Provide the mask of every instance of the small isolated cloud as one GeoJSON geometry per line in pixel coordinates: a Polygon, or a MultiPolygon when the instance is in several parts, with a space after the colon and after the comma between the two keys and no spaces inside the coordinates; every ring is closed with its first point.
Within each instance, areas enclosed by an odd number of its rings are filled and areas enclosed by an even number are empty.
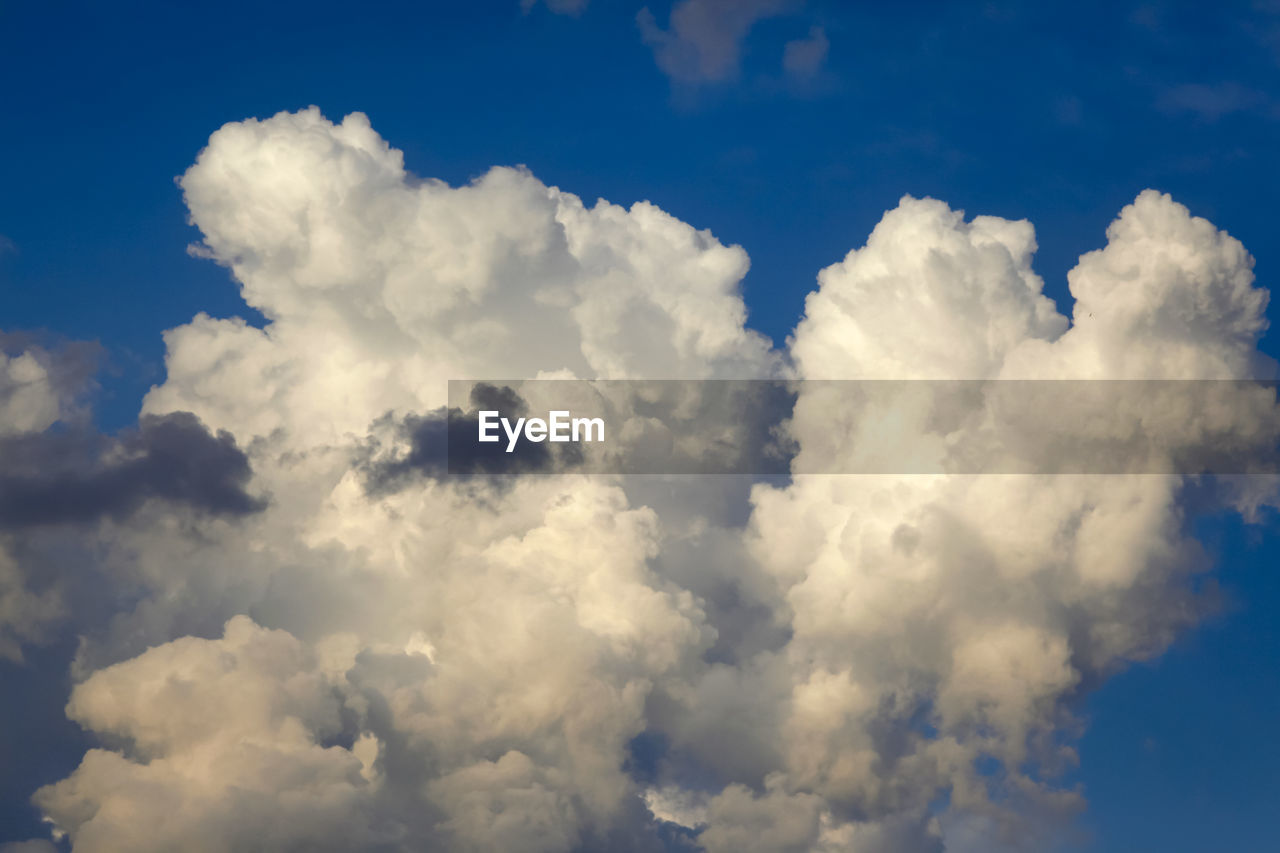
{"type": "Polygon", "coordinates": [[[101,352],[97,343],[79,342],[47,348],[34,343],[27,335],[0,333],[0,439],[13,435],[40,431],[59,421],[74,421],[82,414],[76,400],[92,386],[91,377],[96,371],[101,352]]]}
{"type": "MultiPolygon", "coordinates": [[[[781,14],[794,4],[786,0],[683,0],[672,9],[668,29],[659,27],[651,11],[646,7],[636,16],[644,42],[652,48],[658,65],[673,80],[686,83],[725,82],[736,78],[739,72],[743,41],[758,21],[781,14]]],[[[825,54],[825,36],[822,50],[825,54]]]]}
{"type": "Polygon", "coordinates": [[[2,234],[0,234],[0,256],[17,253],[17,247],[13,240],[2,234]]]}
{"type": "Polygon", "coordinates": [[[1243,86],[1233,81],[1216,84],[1184,84],[1165,90],[1157,99],[1157,109],[1170,114],[1191,114],[1207,122],[1214,122],[1228,115],[1239,113],[1258,113],[1270,118],[1280,118],[1280,104],[1263,91],[1243,86]]]}
{"type": "Polygon", "coordinates": [[[811,78],[820,70],[829,50],[829,41],[822,26],[813,26],[808,37],[790,41],[784,46],[783,67],[787,74],[799,78],[811,78]]]}
{"type": "MultiPolygon", "coordinates": [[[[540,0],[553,14],[576,16],[582,13],[589,4],[589,0],[540,0]]],[[[540,2],[539,0],[520,0],[520,5],[523,12],[528,13],[540,2]]]]}

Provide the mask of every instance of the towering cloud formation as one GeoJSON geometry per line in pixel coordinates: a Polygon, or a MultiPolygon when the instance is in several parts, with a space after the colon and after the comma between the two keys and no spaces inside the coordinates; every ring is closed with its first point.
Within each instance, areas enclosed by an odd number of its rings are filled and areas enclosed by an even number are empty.
{"type": "Polygon", "coordinates": [[[495,168],[465,188],[409,178],[400,154],[379,137],[359,113],[334,126],[314,110],[224,126],[181,181],[188,205],[205,238],[198,250],[228,266],[241,284],[245,300],[272,320],[267,330],[205,316],[167,334],[169,381],[149,395],[144,411],[186,410],[244,440],[282,430],[308,445],[362,433],[379,414],[421,411],[443,405],[446,379],[472,376],[514,378],[537,375],[702,377],[721,374],[753,376],[767,370],[772,357],[762,336],[744,329],[745,313],[737,288],[748,267],[747,255],[643,202],[627,210],[601,201],[589,209],[575,196],[544,185],[522,169],[495,168]]]}
{"type": "MultiPolygon", "coordinates": [[[[763,564],[777,576],[791,607],[790,716],[802,737],[784,751],[795,783],[863,812],[908,795],[923,809],[931,783],[950,791],[952,805],[1016,807],[1025,798],[1060,797],[1022,769],[1032,760],[1054,765],[1065,757],[1054,736],[1064,719],[1061,700],[1130,660],[1158,652],[1197,611],[1183,579],[1206,566],[1184,534],[1177,477],[1107,477],[802,478],[786,489],[759,489],[753,523],[763,564]],[[888,718],[895,742],[890,762],[875,737],[888,718]],[[981,757],[1000,759],[1002,772],[983,777],[975,771],[981,757]],[[850,756],[851,745],[864,737],[869,748],[850,756]]],[[[1085,256],[1069,278],[1076,303],[1072,327],[1046,303],[1028,263],[1034,242],[1029,225],[982,217],[967,223],[937,202],[907,200],[881,222],[865,247],[824,272],[792,345],[802,373],[862,377],[1222,378],[1265,370],[1255,350],[1267,294],[1252,287],[1251,262],[1240,244],[1164,196],[1146,191],[1110,226],[1108,247],[1085,256]]],[[[801,444],[831,448],[830,421],[801,401],[793,428],[801,444]]],[[[1170,429],[1187,413],[1155,411],[1128,429],[1170,429]]],[[[846,419],[853,429],[873,416],[864,411],[846,419]]]]}
{"type": "MultiPolygon", "coordinates": [[[[288,849],[915,851],[986,849],[1021,843],[1080,799],[1053,780],[1072,761],[1068,699],[1134,659],[1158,653],[1202,608],[1186,579],[1208,566],[1186,534],[1178,477],[805,477],[781,485],[554,476],[519,478],[495,486],[408,473],[426,417],[443,403],[447,378],[591,377],[1054,378],[1245,376],[1261,368],[1255,353],[1265,302],[1241,245],[1159,193],[1143,193],[1071,275],[1076,316],[1059,315],[1030,266],[1035,240],[1029,223],[963,215],[934,200],[903,199],[861,248],[823,272],[786,354],[747,329],[739,288],[747,256],[647,204],[590,206],[520,170],[495,169],[463,188],[415,179],[360,114],[333,125],[314,110],[222,127],[181,182],[206,255],[228,267],[268,325],[203,316],[167,333],[169,378],[146,397],[146,416],[198,419],[247,455],[254,512],[210,513],[170,493],[148,493],[126,514],[82,522],[98,582],[131,593],[112,611],[51,611],[47,622],[84,633],[67,714],[103,740],[68,778],[37,791],[34,801],[79,850],[288,849]]],[[[842,449],[803,398],[790,428],[801,453],[842,449]]],[[[31,551],[21,529],[6,538],[8,554],[31,551]]],[[[50,415],[9,428],[42,429],[50,415]]],[[[842,414],[852,436],[865,421],[842,414]]]]}

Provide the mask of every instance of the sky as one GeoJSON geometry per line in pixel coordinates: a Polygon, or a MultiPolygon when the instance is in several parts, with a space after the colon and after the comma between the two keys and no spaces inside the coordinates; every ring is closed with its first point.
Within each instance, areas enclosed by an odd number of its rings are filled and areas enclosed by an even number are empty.
{"type": "MultiPolygon", "coordinates": [[[[50,838],[83,850],[154,849],[198,831],[234,850],[238,839],[209,827],[259,827],[260,814],[189,768],[207,759],[228,775],[303,781],[283,827],[334,814],[333,844],[382,850],[427,839],[453,849],[739,848],[751,837],[761,850],[1265,849],[1280,785],[1277,529],[1273,505],[1192,507],[1182,488],[1065,486],[1062,507],[1022,520],[1029,535],[1057,536],[1069,505],[1116,521],[1077,547],[1119,556],[1103,592],[1060,579],[1071,560],[999,533],[1001,493],[907,492],[877,503],[832,487],[686,495],[532,484],[478,508],[436,483],[378,497],[356,475],[403,452],[412,418],[443,404],[440,376],[524,370],[774,376],[785,362],[812,379],[851,368],[882,379],[947,374],[1090,378],[1242,376],[1280,351],[1266,327],[1278,309],[1251,296],[1280,268],[1272,211],[1280,186],[1280,7],[1273,3],[872,3],[573,0],[468,3],[302,4],[0,3],[0,322],[9,373],[0,496],[0,652],[4,727],[0,843],[50,838]],[[994,611],[955,592],[947,576],[984,578],[954,535],[925,530],[917,586],[881,633],[848,629],[820,600],[875,595],[876,585],[842,588],[831,559],[787,537],[807,519],[867,518],[862,550],[841,552],[852,577],[883,558],[868,542],[930,506],[969,520],[1016,593],[994,611]],[[192,672],[262,712],[209,723],[192,697],[149,695],[142,685],[192,672]],[[545,566],[545,585],[570,591],[586,641],[541,624],[564,615],[504,574],[510,564],[545,566]],[[131,786],[182,791],[182,815],[148,836],[126,826],[131,786]],[[605,581],[560,554],[565,538],[602,536],[606,515],[620,520],[605,581]],[[485,595],[532,639],[475,640],[485,595]],[[1077,302],[1124,316],[1094,334],[1072,314],[1077,302]],[[438,595],[455,616],[383,602],[438,595]],[[407,819],[409,790],[429,790],[430,818],[407,819]],[[451,567],[423,585],[399,587],[420,563],[451,567]],[[715,741],[713,722],[738,706],[733,743],[715,741]],[[956,226],[947,211],[1034,225],[956,226]],[[415,519],[435,513],[476,527],[466,536],[415,519]],[[933,617],[961,651],[939,663],[933,617]],[[470,726],[471,700],[512,711],[470,726]],[[526,693],[502,685],[520,670],[543,675],[526,693]],[[1052,774],[1045,743],[1079,751],[1052,774]],[[631,291],[661,323],[611,301],[631,291]],[[911,265],[931,251],[950,260],[942,273],[911,265]],[[1009,574],[1025,552],[1044,575],[1009,574]],[[715,536],[679,524],[702,512],[715,536]],[[412,699],[416,678],[444,698],[412,699]],[[563,294],[566,265],[588,271],[563,294]],[[496,819],[527,809],[523,831],[496,819]],[[246,759],[237,737],[273,756],[246,759]],[[1124,286],[1147,303],[1109,299],[1124,286]],[[992,675],[991,657],[1022,662],[992,675]]],[[[309,840],[280,828],[267,849],[309,840]]]]}

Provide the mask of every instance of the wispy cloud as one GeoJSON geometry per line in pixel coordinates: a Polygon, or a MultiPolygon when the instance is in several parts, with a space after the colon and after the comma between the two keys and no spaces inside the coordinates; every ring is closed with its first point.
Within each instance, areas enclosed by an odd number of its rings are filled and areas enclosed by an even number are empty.
{"type": "Polygon", "coordinates": [[[819,26],[812,26],[808,37],[789,41],[784,48],[783,67],[788,74],[798,78],[811,78],[820,71],[828,53],[829,41],[823,28],[819,26]]]}
{"type": "Polygon", "coordinates": [[[646,7],[638,13],[637,20],[644,41],[652,48],[658,65],[673,80],[685,83],[713,83],[731,81],[739,75],[744,41],[755,24],[761,20],[782,14],[797,5],[789,0],[683,0],[672,9],[667,29],[659,26],[652,12],[646,7]]]}
{"type": "Polygon", "coordinates": [[[1215,122],[1226,116],[1239,113],[1251,113],[1271,119],[1280,118],[1280,104],[1270,95],[1258,89],[1247,87],[1235,82],[1225,82],[1216,84],[1184,84],[1168,88],[1157,97],[1156,107],[1162,111],[1171,114],[1191,114],[1207,122],[1215,122]]]}

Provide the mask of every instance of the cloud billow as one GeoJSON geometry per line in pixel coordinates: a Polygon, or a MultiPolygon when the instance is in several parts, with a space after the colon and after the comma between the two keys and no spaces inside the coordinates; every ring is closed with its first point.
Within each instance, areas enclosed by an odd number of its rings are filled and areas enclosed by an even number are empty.
{"type": "Polygon", "coordinates": [[[415,476],[434,477],[502,476],[535,473],[546,474],[572,472],[582,461],[581,445],[576,442],[563,445],[524,442],[509,453],[504,446],[505,442],[482,443],[477,440],[477,418],[481,410],[499,411],[513,419],[529,412],[528,403],[511,387],[478,382],[470,391],[467,408],[443,407],[425,415],[407,414],[397,430],[398,438],[409,445],[403,451],[378,454],[375,449],[363,464],[366,472],[366,486],[371,494],[381,494],[411,485],[415,476]]]}
{"type": "MultiPolygon", "coordinates": [[[[787,429],[789,463],[873,451],[884,422],[824,397],[822,381],[1250,380],[1271,378],[1257,348],[1267,298],[1240,243],[1159,192],[1139,194],[1071,273],[1072,317],[1043,295],[1030,223],[956,212],[939,200],[904,198],[846,258],[824,269],[784,352],[748,328],[740,291],[747,253],[650,205],[587,204],[521,170],[495,168],[463,187],[415,178],[362,114],[333,124],[313,109],[224,125],[180,180],[205,256],[228,267],[266,326],[202,314],[165,334],[167,379],[148,394],[136,434],[84,444],[47,430],[57,408],[13,431],[31,459],[10,472],[0,583],[0,628],[27,644],[61,631],[83,634],[66,713],[101,741],[68,776],[34,792],[37,808],[80,850],[244,849],[517,850],[649,849],[929,851],[1039,846],[1084,800],[1060,780],[1072,761],[1073,699],[1132,662],[1158,655],[1211,605],[1198,591],[1210,564],[1187,530],[1183,477],[1175,473],[1098,476],[1071,473],[796,476],[743,484],[739,478],[528,476],[488,489],[440,475],[439,442],[449,408],[475,410],[449,399],[449,380],[796,380],[787,429]],[[95,573],[121,590],[109,618],[82,627],[50,601],[41,632],[10,626],[42,597],[12,555],[50,522],[92,545],[95,573]]],[[[1267,418],[1207,417],[1181,433],[1182,411],[1176,406],[1143,412],[1154,435],[1265,435],[1267,418]]],[[[894,417],[921,435],[951,416],[982,451],[982,412],[943,397],[894,417]]],[[[627,417],[648,418],[660,403],[698,424],[698,400],[657,397],[625,401],[627,417]]],[[[1274,479],[1256,478],[1231,495],[1238,510],[1276,502],[1274,479]]],[[[528,387],[513,406],[544,407],[528,387]]]]}

